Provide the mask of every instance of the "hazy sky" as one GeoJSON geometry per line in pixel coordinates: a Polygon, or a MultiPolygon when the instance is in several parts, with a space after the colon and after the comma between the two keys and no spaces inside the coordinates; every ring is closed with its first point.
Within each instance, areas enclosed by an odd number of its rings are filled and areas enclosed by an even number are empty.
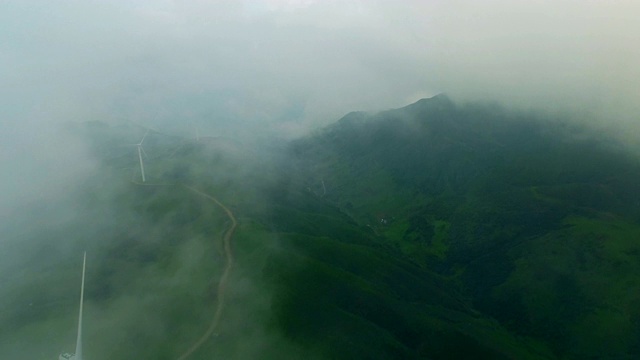
{"type": "Polygon", "coordinates": [[[197,1],[13,1],[0,2],[2,97],[20,114],[46,111],[50,118],[79,119],[131,118],[143,122],[155,120],[252,123],[276,119],[284,131],[296,132],[298,126],[329,122],[351,110],[374,110],[401,106],[422,97],[444,92],[456,97],[483,98],[521,104],[605,107],[611,105],[634,108],[640,93],[640,49],[635,42],[640,38],[640,5],[637,1],[525,0],[315,1],[311,0],[197,1]]]}
{"type": "Polygon", "coordinates": [[[640,91],[640,1],[550,0],[482,0],[348,1],[279,0],[229,1],[162,0],[60,1],[2,0],[0,8],[0,165],[18,168],[17,174],[4,174],[0,184],[17,184],[29,177],[34,182],[41,163],[50,181],[66,181],[64,176],[45,170],[57,167],[56,159],[65,164],[83,162],[70,156],[79,151],[74,144],[59,157],[51,151],[66,143],[51,138],[49,124],[70,120],[129,120],[187,131],[196,126],[205,133],[241,136],[251,133],[274,133],[291,136],[334,121],[350,110],[377,110],[400,106],[444,91],[454,98],[495,100],[518,106],[591,111],[607,121],[621,117],[633,122],[638,115],[640,91]]]}

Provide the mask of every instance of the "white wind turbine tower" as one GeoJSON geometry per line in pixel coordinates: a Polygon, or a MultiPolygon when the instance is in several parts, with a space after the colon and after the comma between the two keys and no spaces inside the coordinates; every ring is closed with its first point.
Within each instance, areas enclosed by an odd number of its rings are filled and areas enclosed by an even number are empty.
{"type": "MultiPolygon", "coordinates": [[[[144,170],[144,166],[142,156],[142,154],[144,151],[142,144],[149,131],[147,129],[147,131],[141,140],[138,144],[133,144],[138,147],[137,148],[138,152],[140,165],[142,180],[142,182],[146,182],[146,180],[144,170]]],[[[146,153],[145,151],[145,155],[146,157],[146,153]]]]}
{"type": "Polygon", "coordinates": [[[82,360],[82,327],[83,305],[84,283],[85,276],[86,258],[86,252],[85,250],[83,259],[82,282],[81,287],[80,306],[79,311],[78,330],[76,346],[75,354],[64,353],[59,356],[59,360],[82,360]]]}

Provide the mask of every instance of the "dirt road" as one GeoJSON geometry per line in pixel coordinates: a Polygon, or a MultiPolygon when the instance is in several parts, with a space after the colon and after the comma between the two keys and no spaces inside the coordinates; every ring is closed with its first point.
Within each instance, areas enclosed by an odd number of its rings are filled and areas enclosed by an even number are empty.
{"type": "Polygon", "coordinates": [[[226,287],[232,266],[234,261],[231,246],[231,239],[235,231],[237,224],[234,214],[222,203],[212,196],[194,188],[186,185],[183,185],[188,189],[214,202],[224,210],[232,223],[231,225],[225,234],[223,240],[226,263],[222,276],[218,285],[217,298],[217,305],[215,313],[209,327],[205,333],[182,355],[177,359],[182,360],[187,359],[190,355],[201,347],[205,342],[215,331],[219,324],[224,304],[226,287]]]}

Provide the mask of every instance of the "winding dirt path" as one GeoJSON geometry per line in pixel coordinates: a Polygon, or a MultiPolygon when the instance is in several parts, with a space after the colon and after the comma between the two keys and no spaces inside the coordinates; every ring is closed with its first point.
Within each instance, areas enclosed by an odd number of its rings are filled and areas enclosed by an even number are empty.
{"type": "Polygon", "coordinates": [[[186,359],[203,345],[206,340],[214,333],[219,324],[222,312],[224,306],[225,292],[226,287],[232,266],[234,261],[231,246],[231,239],[237,226],[237,222],[233,213],[222,203],[212,196],[190,186],[182,185],[186,188],[214,202],[224,210],[232,223],[231,225],[225,234],[223,239],[226,261],[226,265],[218,286],[217,298],[218,297],[216,310],[213,318],[207,331],[184,353],[177,360],[182,360],[186,359]]]}

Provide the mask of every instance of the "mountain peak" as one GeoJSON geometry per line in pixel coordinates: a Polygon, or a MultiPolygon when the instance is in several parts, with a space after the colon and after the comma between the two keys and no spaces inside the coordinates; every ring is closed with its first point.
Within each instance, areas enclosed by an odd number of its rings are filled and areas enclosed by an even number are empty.
{"type": "Polygon", "coordinates": [[[447,95],[442,93],[429,98],[424,98],[419,100],[412,104],[406,106],[401,109],[412,111],[438,111],[451,110],[455,109],[455,105],[447,95]]]}

